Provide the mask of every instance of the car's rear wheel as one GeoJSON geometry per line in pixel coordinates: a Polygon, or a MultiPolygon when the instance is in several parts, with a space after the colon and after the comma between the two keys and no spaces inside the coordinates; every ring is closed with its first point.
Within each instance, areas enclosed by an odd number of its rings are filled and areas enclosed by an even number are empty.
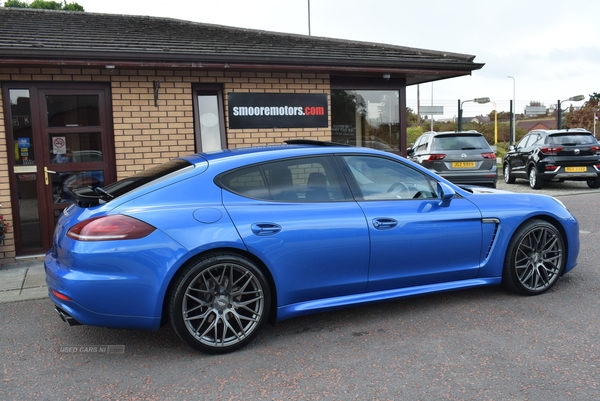
{"type": "Polygon", "coordinates": [[[538,172],[536,167],[532,166],[529,171],[529,183],[531,188],[534,189],[541,189],[543,185],[543,180],[538,177],[538,172]]]}
{"type": "Polygon", "coordinates": [[[593,188],[595,189],[600,188],[600,175],[598,178],[592,179],[587,180],[587,184],[589,188],[593,188]]]}
{"type": "Polygon", "coordinates": [[[542,220],[531,220],[517,230],[510,241],[505,259],[502,284],[508,289],[524,295],[538,295],[550,289],[556,282],[562,273],[566,258],[565,240],[559,230],[551,224],[542,220]]]}
{"type": "Polygon", "coordinates": [[[503,166],[503,174],[505,183],[510,184],[516,183],[515,182],[515,176],[514,178],[511,174],[511,169],[509,164],[508,163],[503,166]]]}
{"type": "Polygon", "coordinates": [[[186,343],[201,351],[214,354],[234,351],[246,345],[256,337],[267,321],[271,301],[269,285],[261,271],[251,260],[234,254],[219,254],[202,259],[191,264],[174,280],[169,306],[169,317],[173,328],[186,343]]]}

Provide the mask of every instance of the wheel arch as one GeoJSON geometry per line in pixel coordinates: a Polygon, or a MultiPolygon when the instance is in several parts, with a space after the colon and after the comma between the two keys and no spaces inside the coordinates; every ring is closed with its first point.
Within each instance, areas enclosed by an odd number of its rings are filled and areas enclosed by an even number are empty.
{"type": "Polygon", "coordinates": [[[268,282],[269,287],[271,291],[271,301],[268,322],[274,324],[276,320],[277,312],[277,290],[274,279],[271,272],[263,261],[255,255],[245,250],[230,247],[211,249],[204,251],[191,257],[180,266],[173,274],[170,279],[162,300],[161,321],[161,326],[168,323],[168,315],[167,310],[169,306],[168,300],[171,296],[176,278],[189,266],[194,264],[198,261],[214,255],[229,253],[244,257],[252,261],[261,270],[268,282]]]}
{"type": "MultiPolygon", "coordinates": [[[[566,231],[560,221],[552,216],[548,215],[541,214],[531,216],[524,220],[517,226],[508,240],[507,245],[513,239],[519,229],[534,220],[541,220],[546,222],[554,226],[558,230],[562,237],[565,245],[565,254],[563,260],[565,265],[562,270],[561,276],[565,274],[565,268],[568,260],[569,254],[569,239],[566,231]]],[[[509,255],[508,248],[506,253],[505,251],[503,266],[504,266],[509,255]]]]}
{"type": "Polygon", "coordinates": [[[531,170],[531,169],[535,167],[539,175],[539,170],[535,162],[530,160],[527,165],[527,174],[528,176],[531,170]]]}

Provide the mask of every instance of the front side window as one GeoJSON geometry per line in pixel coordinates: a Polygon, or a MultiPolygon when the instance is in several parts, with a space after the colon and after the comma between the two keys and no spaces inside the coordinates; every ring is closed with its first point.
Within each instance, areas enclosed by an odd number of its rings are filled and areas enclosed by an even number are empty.
{"type": "Polygon", "coordinates": [[[267,163],[239,169],[224,175],[219,179],[221,186],[230,191],[242,196],[255,199],[274,201],[311,202],[328,202],[345,200],[337,174],[328,157],[308,157],[267,163]]]}
{"type": "Polygon", "coordinates": [[[343,157],[360,193],[357,197],[366,200],[388,200],[437,198],[436,192],[437,182],[424,174],[408,166],[396,161],[380,157],[352,155],[343,157]]]}
{"type": "Polygon", "coordinates": [[[332,115],[332,140],[335,142],[393,152],[397,152],[399,148],[399,90],[355,90],[333,89],[331,93],[332,115]]]}

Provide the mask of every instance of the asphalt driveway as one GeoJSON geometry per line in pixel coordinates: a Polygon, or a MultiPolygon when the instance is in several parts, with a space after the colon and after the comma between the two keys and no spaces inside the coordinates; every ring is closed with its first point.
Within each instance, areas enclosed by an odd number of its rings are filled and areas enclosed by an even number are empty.
{"type": "MultiPolygon", "coordinates": [[[[21,400],[92,399],[147,400],[475,400],[600,400],[600,265],[597,257],[600,234],[599,191],[567,182],[566,187],[544,189],[562,200],[580,221],[582,242],[579,265],[546,294],[533,297],[517,296],[496,286],[421,297],[292,319],[269,327],[247,348],[229,355],[213,356],[198,353],[184,345],[168,326],[155,333],[79,326],[69,327],[60,321],[48,299],[0,304],[2,371],[1,399],[21,400]]],[[[529,191],[527,183],[518,181],[511,189],[529,191]]]]}

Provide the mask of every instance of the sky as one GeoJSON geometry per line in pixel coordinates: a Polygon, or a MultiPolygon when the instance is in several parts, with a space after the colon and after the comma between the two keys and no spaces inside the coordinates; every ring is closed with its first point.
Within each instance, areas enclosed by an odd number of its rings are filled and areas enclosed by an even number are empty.
{"type": "MultiPolygon", "coordinates": [[[[592,93],[600,91],[600,0],[554,0],[395,0],[100,0],[73,0],[90,12],[156,16],[253,29],[309,35],[323,37],[371,42],[473,55],[476,63],[485,63],[484,67],[468,76],[419,85],[420,103],[426,106],[444,106],[444,115],[435,119],[456,117],[458,113],[458,102],[488,96],[496,105],[498,111],[509,111],[510,100],[516,99],[516,112],[521,113],[531,101],[540,102],[548,107],[574,96],[583,95],[587,101],[592,93]]],[[[483,105],[467,101],[463,106],[463,115],[467,117],[490,113],[495,109],[491,103],[483,105]]],[[[407,105],[416,111],[417,99],[417,86],[411,86],[407,88],[407,105]]],[[[570,104],[581,106],[583,102],[563,103],[563,109],[570,104]]]]}

